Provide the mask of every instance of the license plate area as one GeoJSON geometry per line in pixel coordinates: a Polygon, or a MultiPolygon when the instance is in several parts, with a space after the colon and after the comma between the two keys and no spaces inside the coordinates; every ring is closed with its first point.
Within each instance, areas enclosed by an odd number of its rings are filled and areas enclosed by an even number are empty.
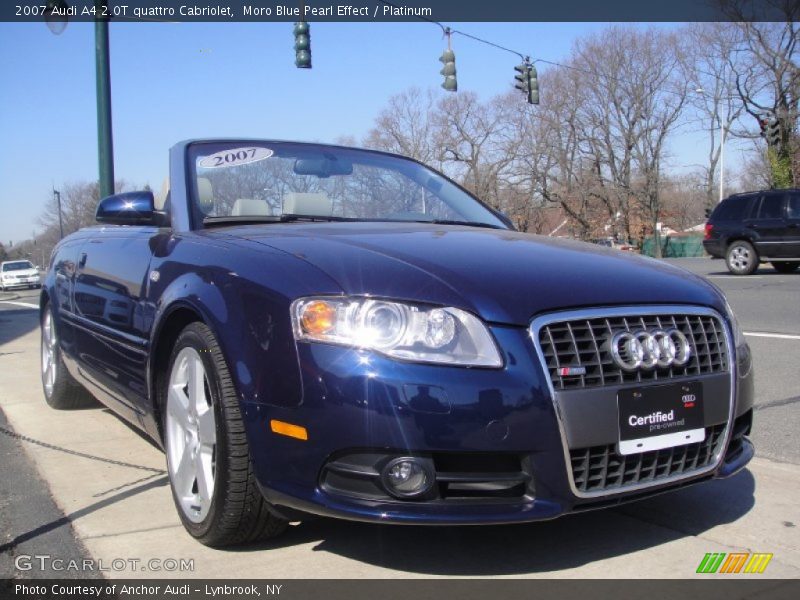
{"type": "Polygon", "coordinates": [[[705,430],[702,391],[702,383],[694,381],[625,389],[619,391],[617,397],[619,420],[619,435],[618,452],[622,455],[626,455],[656,450],[698,442],[705,440],[705,430]]]}

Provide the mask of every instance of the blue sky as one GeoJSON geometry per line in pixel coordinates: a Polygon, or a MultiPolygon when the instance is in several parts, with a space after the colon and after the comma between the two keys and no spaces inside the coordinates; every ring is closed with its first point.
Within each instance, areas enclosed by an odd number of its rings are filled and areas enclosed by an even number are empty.
{"type": "MultiPolygon", "coordinates": [[[[437,87],[441,81],[438,58],[445,45],[440,29],[431,23],[312,23],[313,70],[295,69],[291,23],[170,23],[136,24],[114,23],[110,25],[113,116],[116,178],[137,184],[150,183],[156,190],[167,173],[167,148],[180,139],[216,136],[238,136],[329,141],[346,134],[361,139],[390,95],[412,86],[437,87]]],[[[0,179],[2,183],[0,241],[29,239],[53,185],[97,179],[94,43],[94,27],[87,23],[71,23],[60,36],[52,35],[43,23],[0,24],[0,179]]],[[[566,57],[575,39],[606,26],[601,23],[469,23],[450,25],[541,58],[558,61],[566,57]]],[[[460,90],[474,90],[484,99],[507,90],[513,81],[515,56],[461,37],[454,37],[460,90]]],[[[684,140],[678,144],[679,165],[704,162],[705,148],[684,140]]]]}

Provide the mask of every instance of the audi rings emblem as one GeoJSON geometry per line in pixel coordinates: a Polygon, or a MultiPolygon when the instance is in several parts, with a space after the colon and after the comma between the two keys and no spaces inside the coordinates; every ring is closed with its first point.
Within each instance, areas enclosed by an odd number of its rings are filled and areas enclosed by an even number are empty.
{"type": "Polygon", "coordinates": [[[610,345],[613,361],[622,369],[626,371],[634,371],[638,369],[651,370],[655,368],[668,368],[672,366],[685,366],[689,361],[692,354],[692,347],[685,334],[676,328],[666,330],[658,329],[647,331],[643,330],[633,331],[619,331],[613,334],[610,345]]]}

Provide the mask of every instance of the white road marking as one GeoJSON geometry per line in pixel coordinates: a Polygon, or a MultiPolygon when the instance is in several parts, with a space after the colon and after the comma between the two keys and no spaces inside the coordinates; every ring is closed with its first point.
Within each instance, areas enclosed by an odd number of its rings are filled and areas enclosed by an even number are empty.
{"type": "Polygon", "coordinates": [[[0,303],[10,304],[13,305],[20,306],[33,309],[38,309],[40,305],[30,303],[14,301],[10,301],[0,300],[0,303]]]}
{"type": "Polygon", "coordinates": [[[744,332],[744,335],[754,337],[759,337],[779,339],[800,340],[800,335],[781,334],[762,332],[744,332]]]}

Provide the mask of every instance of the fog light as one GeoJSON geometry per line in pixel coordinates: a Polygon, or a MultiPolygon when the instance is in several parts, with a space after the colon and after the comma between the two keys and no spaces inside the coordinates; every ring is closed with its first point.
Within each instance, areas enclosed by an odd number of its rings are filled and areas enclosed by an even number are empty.
{"type": "Polygon", "coordinates": [[[412,457],[402,457],[391,460],[382,470],[382,482],[387,491],[394,496],[401,498],[409,498],[423,495],[430,490],[435,482],[435,477],[432,468],[426,460],[412,457]]]}

